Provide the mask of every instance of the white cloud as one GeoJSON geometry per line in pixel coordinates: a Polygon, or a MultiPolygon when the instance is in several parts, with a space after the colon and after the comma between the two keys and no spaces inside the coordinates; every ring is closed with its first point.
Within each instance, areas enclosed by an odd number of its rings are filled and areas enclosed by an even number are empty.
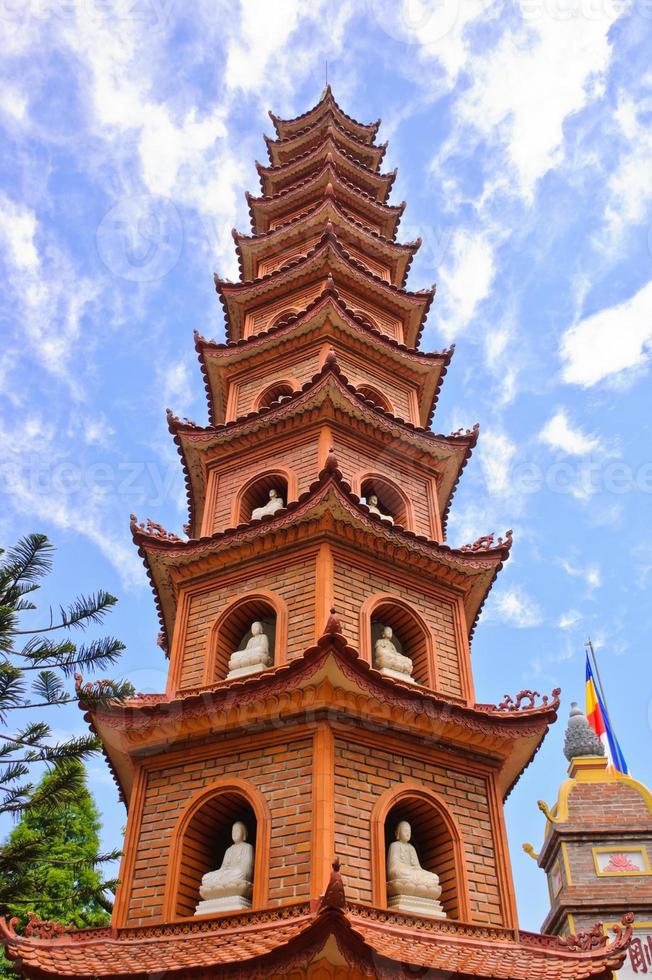
{"type": "Polygon", "coordinates": [[[461,116],[487,138],[502,142],[517,176],[521,193],[530,198],[537,181],[562,159],[563,125],[569,116],[600,95],[612,52],[608,37],[610,26],[619,15],[618,4],[600,6],[600,16],[593,18],[582,16],[581,5],[569,5],[570,16],[556,16],[550,5],[534,0],[522,0],[520,7],[524,20],[518,30],[506,30],[493,51],[470,59],[468,68],[474,83],[460,101],[458,109],[461,116]]]}
{"type": "Polygon", "coordinates": [[[29,208],[13,201],[4,194],[0,194],[0,239],[7,254],[8,261],[13,264],[15,270],[24,272],[36,269],[39,263],[38,253],[34,241],[37,229],[36,215],[29,208]]]}
{"type": "Polygon", "coordinates": [[[568,455],[584,455],[597,452],[601,445],[597,438],[585,434],[577,427],[571,425],[564,409],[559,409],[548,421],[539,434],[539,439],[552,448],[560,450],[568,455]]]}
{"type": "Polygon", "coordinates": [[[146,579],[143,567],[129,537],[126,522],[122,519],[120,530],[113,527],[108,511],[113,499],[102,487],[88,485],[82,463],[61,448],[58,439],[58,427],[54,422],[34,413],[20,421],[14,421],[10,431],[0,429],[0,440],[7,450],[0,464],[0,482],[16,513],[29,517],[31,522],[43,521],[59,529],[81,535],[95,545],[120,576],[125,588],[146,585],[146,579]]]}
{"type": "Polygon", "coordinates": [[[601,570],[598,564],[594,563],[590,563],[586,566],[582,566],[565,559],[560,559],[561,565],[569,576],[574,577],[581,578],[587,586],[590,593],[601,586],[602,582],[602,577],[601,570]]]}
{"type": "Polygon", "coordinates": [[[488,620],[497,620],[517,628],[529,628],[539,625],[543,620],[541,609],[535,600],[531,598],[523,587],[516,585],[502,591],[498,590],[493,593],[490,602],[488,616],[488,620]]]}
{"type": "Polygon", "coordinates": [[[486,486],[490,494],[500,496],[508,496],[512,491],[512,465],[517,452],[517,447],[506,434],[498,431],[485,431],[480,442],[479,454],[486,486]]]}
{"type": "Polygon", "coordinates": [[[559,628],[565,630],[571,629],[574,626],[581,621],[582,617],[581,613],[577,610],[571,609],[561,615],[558,622],[559,628]]]}
{"type": "MultiPolygon", "coordinates": [[[[607,234],[604,244],[605,249],[612,249],[628,225],[635,225],[645,220],[652,201],[652,186],[648,177],[652,169],[652,131],[649,125],[649,114],[652,107],[652,98],[641,93],[634,98],[621,94],[614,118],[624,141],[624,147],[617,166],[609,176],[607,187],[609,195],[604,214],[607,227],[607,234]]],[[[648,76],[648,86],[652,76],[648,76]]]]}
{"type": "Polygon", "coordinates": [[[158,388],[161,396],[161,400],[165,407],[170,407],[177,413],[183,414],[183,408],[193,402],[197,392],[197,377],[193,365],[187,360],[180,360],[172,363],[164,362],[157,366],[158,388]]]}
{"type": "Polygon", "coordinates": [[[480,304],[489,294],[495,273],[494,251],[486,236],[468,231],[460,230],[453,235],[445,256],[439,275],[438,290],[441,305],[439,326],[446,339],[453,339],[467,329],[480,304]]]}
{"type": "Polygon", "coordinates": [[[601,310],[585,318],[568,329],[561,338],[560,353],[563,362],[562,377],[565,382],[589,387],[627,371],[626,377],[636,370],[644,368],[648,364],[652,342],[652,279],[634,295],[621,303],[601,310]]]}
{"type": "Polygon", "coordinates": [[[8,269],[7,284],[15,302],[14,317],[30,344],[32,355],[53,375],[66,383],[72,396],[80,400],[83,394],[79,370],[72,369],[78,349],[84,319],[91,310],[96,310],[100,291],[98,284],[80,274],[67,253],[50,237],[40,230],[35,212],[0,193],[0,253],[8,269]],[[42,247],[37,244],[39,237],[44,241],[42,247]]]}
{"type": "Polygon", "coordinates": [[[297,0],[275,0],[274,4],[265,0],[248,0],[240,5],[241,16],[237,34],[239,38],[231,43],[228,51],[225,77],[229,87],[246,91],[257,90],[264,82],[269,63],[283,48],[297,25],[302,4],[297,0]]]}

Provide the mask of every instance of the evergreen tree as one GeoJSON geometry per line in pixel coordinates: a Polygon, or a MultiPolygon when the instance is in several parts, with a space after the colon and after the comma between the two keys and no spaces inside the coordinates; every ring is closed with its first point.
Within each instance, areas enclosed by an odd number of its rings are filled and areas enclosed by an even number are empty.
{"type": "MultiPolygon", "coordinates": [[[[97,705],[119,700],[134,692],[126,682],[100,681],[82,686],[77,672],[83,669],[101,669],[117,661],[124,646],[113,637],[101,637],[81,646],[72,641],[72,634],[102,621],[117,599],[104,591],[75,599],[56,613],[50,608],[46,621],[23,627],[24,614],[37,609],[29,597],[39,588],[40,580],[51,570],[53,547],[43,534],[31,534],[22,539],[9,551],[0,550],[0,726],[0,813],[19,813],[27,808],[38,809],[74,801],[83,787],[83,772],[76,763],[99,750],[99,742],[92,734],[55,744],[49,726],[41,720],[34,720],[44,707],[68,704],[79,700],[97,705]],[[32,773],[41,771],[43,762],[50,769],[50,777],[35,790],[32,773]],[[65,682],[78,676],[78,683],[72,692],[65,682]],[[13,723],[15,718],[25,718],[25,724],[13,723]]],[[[6,860],[15,860],[18,851],[0,848],[0,873],[6,860]]],[[[22,857],[29,858],[33,849],[26,844],[22,857]]]]}
{"type": "MultiPolygon", "coordinates": [[[[0,909],[5,916],[17,916],[23,925],[27,920],[29,912],[34,912],[39,919],[55,921],[80,928],[104,925],[109,922],[112,903],[106,892],[115,888],[115,881],[104,881],[98,865],[117,857],[117,853],[102,855],[99,849],[100,820],[94,800],[88,789],[83,764],[76,762],[79,790],[74,801],[58,807],[41,804],[27,809],[10,835],[6,845],[6,852],[23,853],[40,849],[42,840],[47,841],[47,856],[7,863],[0,871],[0,909]]],[[[47,798],[49,785],[55,776],[46,772],[39,787],[42,797],[47,798]]]]}

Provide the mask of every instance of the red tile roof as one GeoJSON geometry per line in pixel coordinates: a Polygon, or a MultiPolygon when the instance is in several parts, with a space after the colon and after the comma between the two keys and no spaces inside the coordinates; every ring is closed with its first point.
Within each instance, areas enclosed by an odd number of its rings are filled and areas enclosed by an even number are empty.
{"type": "Polygon", "coordinates": [[[69,980],[149,978],[158,973],[161,977],[266,978],[309,963],[317,958],[332,935],[348,964],[376,977],[388,978],[403,974],[402,966],[440,970],[459,977],[497,978],[501,980],[606,980],[622,964],[631,934],[629,920],[613,942],[585,950],[566,948],[558,939],[488,926],[469,926],[450,921],[390,913],[357,904],[343,909],[340,901],[323,901],[315,912],[305,903],[245,914],[227,914],[211,920],[186,921],[173,925],[136,929],[75,931],[50,939],[17,936],[12,923],[0,918],[0,936],[16,969],[26,978],[65,977],[69,980]]]}

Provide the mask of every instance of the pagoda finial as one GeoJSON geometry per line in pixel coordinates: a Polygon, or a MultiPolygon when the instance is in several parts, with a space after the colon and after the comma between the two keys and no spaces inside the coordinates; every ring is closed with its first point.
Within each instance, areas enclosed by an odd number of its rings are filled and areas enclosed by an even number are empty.
{"type": "Polygon", "coordinates": [[[330,614],[325,627],[324,635],[341,635],[343,632],[342,626],[339,618],[336,613],[336,609],[333,605],[330,610],[330,614]]]}
{"type": "MultiPolygon", "coordinates": [[[[331,347],[328,352],[325,359],[325,365],[334,366],[338,363],[336,354],[335,350],[331,347]]],[[[333,451],[331,448],[331,452],[333,451]]]]}
{"type": "Polygon", "coordinates": [[[591,727],[581,710],[577,702],[572,702],[565,736],[563,752],[567,760],[571,762],[573,758],[589,756],[604,756],[605,749],[603,744],[591,727]]]}
{"type": "Polygon", "coordinates": [[[336,856],[332,863],[332,869],[328,884],[324,893],[320,900],[319,911],[343,909],[346,905],[346,900],[343,881],[340,872],[340,861],[336,856]]]}
{"type": "Polygon", "coordinates": [[[324,469],[328,472],[332,473],[338,470],[338,461],[336,456],[334,447],[331,447],[328,455],[326,460],[324,469]]]}

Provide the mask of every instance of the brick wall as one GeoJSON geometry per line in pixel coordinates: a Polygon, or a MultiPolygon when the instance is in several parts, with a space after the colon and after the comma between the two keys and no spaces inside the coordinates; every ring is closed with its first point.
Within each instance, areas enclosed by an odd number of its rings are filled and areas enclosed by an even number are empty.
{"type": "Polygon", "coordinates": [[[419,757],[406,743],[405,750],[400,752],[371,747],[338,736],[335,745],[335,797],[336,851],[346,869],[347,896],[352,900],[372,903],[371,868],[371,815],[377,801],[386,790],[400,785],[405,780],[414,781],[435,792],[449,808],[457,823],[465,846],[471,915],[474,922],[500,925],[503,921],[497,882],[497,871],[486,782],[482,776],[466,773],[449,765],[438,765],[419,757]]]}
{"type": "Polygon", "coordinates": [[[376,566],[365,566],[355,557],[344,551],[336,551],[334,555],[334,602],[343,626],[344,634],[356,649],[360,649],[360,611],[363,604],[373,593],[388,593],[404,600],[419,612],[434,634],[435,642],[435,654],[439,680],[439,689],[442,693],[458,697],[462,696],[461,676],[454,623],[454,609],[452,603],[428,594],[418,580],[406,586],[389,570],[385,573],[383,565],[379,562],[376,566]]]}
{"type": "Polygon", "coordinates": [[[336,345],[335,348],[339,363],[350,383],[358,387],[368,384],[374,387],[390,401],[394,415],[418,425],[418,420],[411,411],[408,386],[402,384],[395,378],[389,378],[383,373],[373,369],[372,364],[362,366],[336,345]]]}
{"type": "Polygon", "coordinates": [[[630,840],[615,836],[606,840],[602,835],[599,839],[576,842],[568,841],[567,846],[568,862],[573,887],[582,886],[586,896],[602,897],[606,896],[630,899],[635,904],[637,897],[652,902],[652,876],[597,876],[593,855],[593,847],[613,847],[614,851],[631,846],[642,845],[646,847],[648,856],[652,856],[652,832],[648,836],[630,840]]]}
{"type": "Polygon", "coordinates": [[[427,478],[413,469],[406,453],[403,457],[404,465],[399,464],[394,454],[380,452],[377,446],[370,442],[361,446],[347,440],[338,432],[335,439],[335,449],[339,466],[346,480],[350,482],[354,475],[364,470],[382,475],[399,486],[410,500],[415,521],[414,532],[432,538],[433,532],[434,514],[432,524],[427,491],[427,478]]]}
{"type": "Polygon", "coordinates": [[[623,829],[628,825],[633,826],[650,825],[652,818],[642,797],[633,787],[616,781],[595,783],[578,781],[569,796],[569,822],[579,825],[588,831],[592,828],[602,828],[605,824],[605,815],[608,810],[613,816],[614,824],[623,829]]]}
{"type": "Polygon", "coordinates": [[[128,926],[145,925],[162,919],[164,894],[173,831],[189,799],[219,777],[231,775],[248,781],[264,795],[271,812],[271,842],[269,876],[269,905],[277,905],[300,898],[307,898],[309,893],[312,762],[312,742],[308,738],[285,745],[240,748],[229,755],[228,745],[221,744],[214,754],[190,759],[171,766],[149,771],[144,799],[140,836],[128,906],[128,926]]]}
{"type": "Polygon", "coordinates": [[[399,317],[374,303],[362,300],[359,294],[343,286],[336,278],[336,285],[342,298],[350,308],[367,316],[376,323],[380,330],[397,341],[402,342],[404,338],[402,321],[399,317]]]}
{"type": "Polygon", "coordinates": [[[217,484],[216,501],[212,527],[212,533],[234,526],[232,519],[232,510],[235,498],[242,487],[259,474],[264,474],[266,470],[272,470],[281,465],[296,475],[298,495],[304,492],[317,477],[319,471],[317,434],[308,431],[300,444],[284,446],[281,453],[277,447],[270,447],[270,453],[266,456],[260,456],[258,450],[253,458],[248,459],[245,451],[220,468],[217,484]]]}
{"type": "Polygon", "coordinates": [[[262,589],[277,594],[288,604],[288,623],[287,660],[299,656],[314,640],[316,556],[313,551],[287,557],[285,563],[275,562],[267,555],[244,574],[240,573],[237,578],[217,580],[213,588],[192,596],[189,602],[186,638],[181,676],[181,688],[191,688],[202,684],[212,626],[222,612],[235,597],[262,589]]]}
{"type": "Polygon", "coordinates": [[[257,371],[237,383],[236,408],[236,415],[241,416],[252,410],[259,394],[277,380],[295,380],[299,386],[313,377],[319,370],[321,349],[320,345],[311,350],[302,351],[300,357],[293,359],[288,358],[277,364],[270,366],[264,374],[257,371]]]}

